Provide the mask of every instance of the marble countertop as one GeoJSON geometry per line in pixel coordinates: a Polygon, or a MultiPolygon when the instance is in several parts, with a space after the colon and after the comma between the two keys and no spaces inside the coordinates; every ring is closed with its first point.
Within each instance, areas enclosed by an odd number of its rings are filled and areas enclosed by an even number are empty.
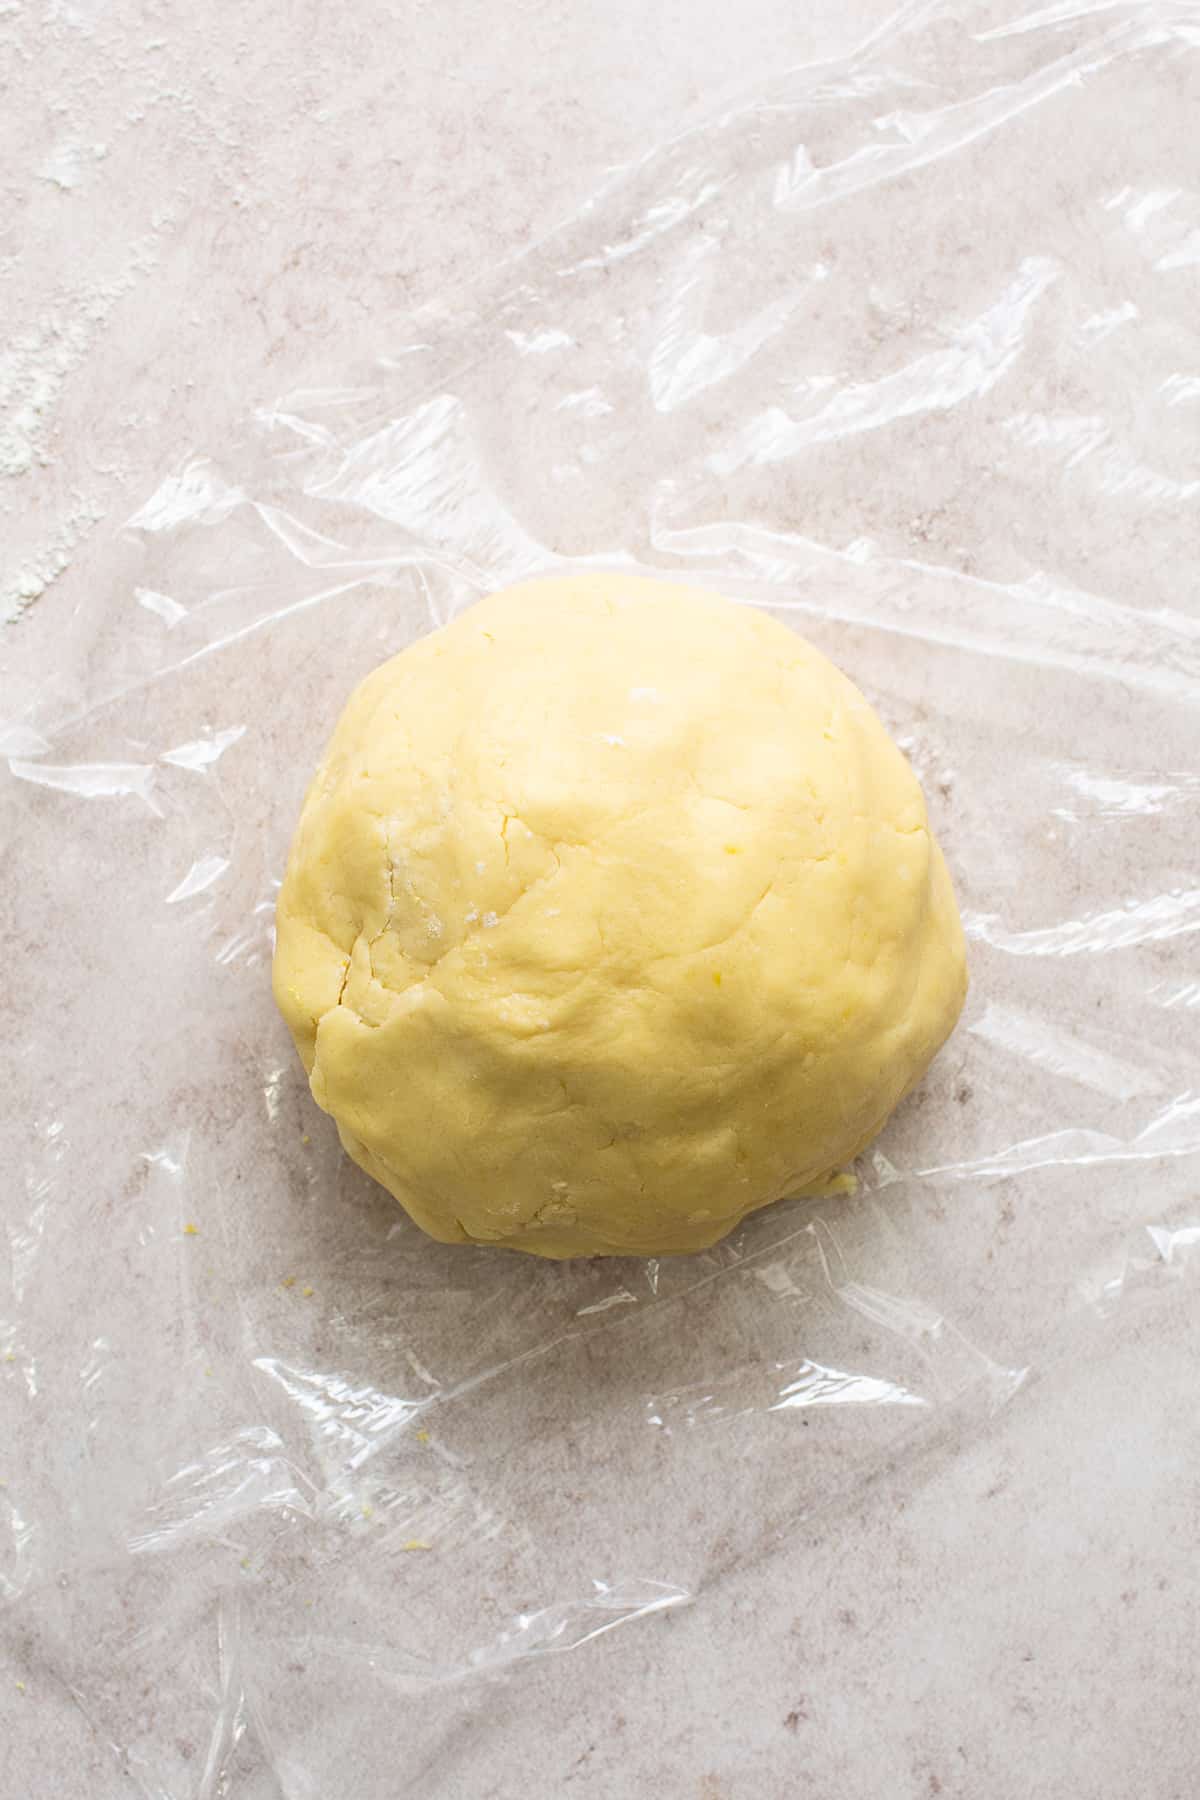
{"type": "Polygon", "coordinates": [[[1197,1052],[1196,876],[1200,382],[1200,8],[1190,4],[784,5],[363,4],[172,8],[145,0],[0,0],[0,701],[11,1059],[0,1137],[9,1178],[0,1246],[0,1796],[168,1800],[659,1795],[678,1800],[1191,1799],[1200,1785],[1196,1702],[1197,1052]],[[344,1159],[308,1095],[266,991],[272,886],[315,748],[356,676],[491,584],[582,559],[699,580],[776,609],[856,676],[915,761],[964,901],[974,985],[963,1027],[839,1203],[788,1203],[704,1259],[557,1268],[427,1245],[344,1159]]]}

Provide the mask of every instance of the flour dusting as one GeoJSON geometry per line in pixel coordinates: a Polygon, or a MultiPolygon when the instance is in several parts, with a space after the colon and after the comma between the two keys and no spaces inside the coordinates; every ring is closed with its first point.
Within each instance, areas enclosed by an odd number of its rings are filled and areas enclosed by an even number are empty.
{"type": "Polygon", "coordinates": [[[80,364],[119,300],[158,262],[152,235],[134,241],[124,270],[110,282],[89,284],[68,295],[36,324],[16,334],[0,357],[0,476],[20,476],[36,463],[46,466],[50,461],[46,442],[66,379],[80,364]]]}
{"type": "Polygon", "coordinates": [[[62,519],[49,541],[12,574],[5,577],[0,585],[0,622],[11,623],[21,616],[69,566],[74,552],[84,537],[104,515],[103,509],[87,497],[77,496],[78,503],[74,511],[62,519]]]}
{"type": "MultiPolygon", "coordinates": [[[[118,303],[157,262],[156,234],[174,221],[167,211],[153,220],[154,230],[131,243],[124,266],[113,278],[60,291],[55,304],[39,319],[14,332],[0,352],[0,484],[53,465],[57,417],[69,379],[89,355],[118,303]]],[[[19,567],[0,569],[0,622],[13,622],[65,572],[79,543],[105,513],[91,496],[75,493],[71,510],[59,519],[48,540],[25,556],[19,567]]],[[[70,185],[69,167],[62,165],[60,185],[70,185]]],[[[60,145],[48,161],[66,149],[60,145]]],[[[93,156],[104,147],[91,146],[93,156]]]]}

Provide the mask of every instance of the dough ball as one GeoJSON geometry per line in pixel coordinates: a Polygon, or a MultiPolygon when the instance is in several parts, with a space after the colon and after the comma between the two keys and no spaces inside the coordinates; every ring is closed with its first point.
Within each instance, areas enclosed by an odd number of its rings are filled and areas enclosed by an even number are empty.
{"type": "Polygon", "coordinates": [[[508,1246],[549,1257],[694,1251],[718,1241],[750,1211],[821,1183],[868,1145],[955,1025],[966,987],[963,936],[951,887],[914,774],[860,693],[819,653],[771,617],[707,593],[619,575],[589,574],[523,584],[489,598],[374,671],[351,697],[304,803],[278,905],[274,989],[321,1106],[335,1118],[344,1148],[439,1241],[508,1246]]]}

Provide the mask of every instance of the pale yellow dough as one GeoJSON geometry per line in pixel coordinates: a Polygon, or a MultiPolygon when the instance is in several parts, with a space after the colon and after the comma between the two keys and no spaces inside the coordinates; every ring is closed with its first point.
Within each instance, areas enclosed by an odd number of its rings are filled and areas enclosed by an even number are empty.
{"type": "Polygon", "coordinates": [[[279,901],[274,988],[320,1104],[335,1118],[344,1147],[435,1239],[501,1245],[549,1256],[694,1251],[723,1237],[747,1212],[825,1181],[873,1138],[955,1025],[966,987],[963,935],[951,887],[913,772],[859,692],[818,652],[769,616],[704,592],[618,575],[589,574],[525,584],[489,598],[374,671],[352,695],[305,801],[279,901]]]}

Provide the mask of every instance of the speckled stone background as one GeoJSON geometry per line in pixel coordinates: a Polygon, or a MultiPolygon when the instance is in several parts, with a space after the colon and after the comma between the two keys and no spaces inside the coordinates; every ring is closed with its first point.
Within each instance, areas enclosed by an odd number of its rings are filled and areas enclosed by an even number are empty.
{"type": "Polygon", "coordinates": [[[660,1795],[666,1800],[1191,1799],[1200,1790],[1197,1369],[1200,674],[1200,5],[1103,5],[677,4],[144,5],[127,0],[0,0],[0,746],[7,758],[3,916],[10,1043],[0,1141],[0,1797],[341,1800],[660,1795]],[[622,558],[775,605],[863,681],[919,767],[964,900],[976,983],[961,1031],[840,1212],[779,1208],[704,1266],[553,1271],[425,1246],[339,1157],[265,997],[270,892],[314,747],[354,676],[495,578],[575,557],[622,558]],[[352,568],[353,609],[285,610],[352,568]]]}

